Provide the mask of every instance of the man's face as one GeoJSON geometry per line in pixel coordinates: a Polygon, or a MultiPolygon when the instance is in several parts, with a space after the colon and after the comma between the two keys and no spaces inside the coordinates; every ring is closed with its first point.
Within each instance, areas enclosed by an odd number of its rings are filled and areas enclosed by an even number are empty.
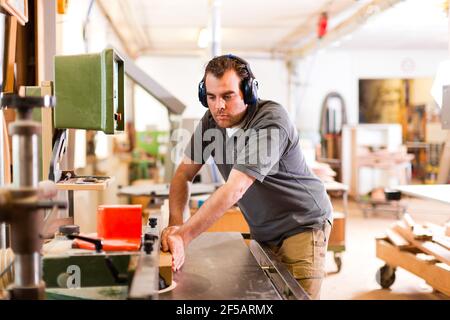
{"type": "Polygon", "coordinates": [[[244,102],[243,98],[243,94],[240,89],[240,79],[234,70],[227,70],[221,78],[217,78],[209,72],[206,76],[205,82],[207,93],[207,101],[209,109],[217,125],[222,128],[230,128],[240,123],[243,119],[247,110],[247,106],[244,102]]]}

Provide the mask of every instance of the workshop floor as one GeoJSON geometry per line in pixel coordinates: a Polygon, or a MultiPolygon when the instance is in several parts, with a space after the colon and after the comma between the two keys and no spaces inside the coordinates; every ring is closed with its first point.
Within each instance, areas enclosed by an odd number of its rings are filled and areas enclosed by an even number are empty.
{"type": "MultiPolygon", "coordinates": [[[[383,265],[382,261],[376,258],[375,251],[375,238],[383,235],[385,230],[397,219],[390,213],[381,213],[364,218],[356,202],[350,201],[349,206],[349,216],[346,227],[346,250],[343,254],[342,261],[342,270],[338,273],[334,273],[336,269],[332,252],[328,252],[327,259],[327,269],[328,275],[323,282],[321,298],[333,300],[338,299],[381,299],[386,300],[399,299],[403,300],[416,299],[450,299],[442,294],[435,292],[421,279],[402,269],[397,269],[395,282],[389,290],[382,289],[375,280],[375,275],[378,269],[383,265]]],[[[408,211],[416,222],[427,222],[442,224],[450,218],[450,207],[440,203],[411,198],[407,199],[408,211]]],[[[341,201],[333,199],[333,205],[336,211],[342,210],[341,201]]]]}

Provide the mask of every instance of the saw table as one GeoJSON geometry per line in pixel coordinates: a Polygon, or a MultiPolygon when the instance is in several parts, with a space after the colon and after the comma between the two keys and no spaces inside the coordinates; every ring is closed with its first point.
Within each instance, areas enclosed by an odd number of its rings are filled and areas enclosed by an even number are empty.
{"type": "MultiPolygon", "coordinates": [[[[175,289],[160,294],[153,298],[164,300],[212,300],[254,300],[265,299],[269,300],[292,299],[309,299],[309,297],[282,265],[276,261],[264,247],[253,241],[249,248],[245,243],[241,234],[232,232],[222,232],[218,233],[204,233],[194,240],[187,248],[185,262],[181,270],[174,274],[175,289]]],[[[75,289],[59,288],[47,288],[47,297],[51,299],[125,299],[127,295],[127,286],[110,285],[112,286],[84,287],[75,289]]]]}

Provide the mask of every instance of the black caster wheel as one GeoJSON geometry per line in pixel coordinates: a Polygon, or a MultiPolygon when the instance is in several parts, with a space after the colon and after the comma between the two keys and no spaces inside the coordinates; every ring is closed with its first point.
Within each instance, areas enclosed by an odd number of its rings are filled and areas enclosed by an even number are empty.
{"type": "Polygon", "coordinates": [[[385,265],[382,267],[377,271],[376,278],[377,283],[383,288],[386,289],[388,288],[394,283],[395,279],[395,273],[396,269],[388,265],[385,265]]]}
{"type": "Polygon", "coordinates": [[[334,256],[334,260],[337,267],[337,272],[340,272],[342,265],[342,261],[341,254],[335,253],[334,256]]]}

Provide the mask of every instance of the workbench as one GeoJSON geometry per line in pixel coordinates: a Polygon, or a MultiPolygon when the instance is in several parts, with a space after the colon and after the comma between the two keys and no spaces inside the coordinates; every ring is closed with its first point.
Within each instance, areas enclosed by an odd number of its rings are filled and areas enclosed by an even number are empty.
{"type": "Polygon", "coordinates": [[[404,194],[410,196],[426,199],[438,201],[446,204],[450,204],[450,184],[438,184],[434,185],[400,185],[395,187],[395,189],[400,191],[404,194]]]}
{"type": "MultiPolygon", "coordinates": [[[[221,232],[219,233],[204,233],[192,241],[186,251],[186,258],[182,269],[174,274],[175,288],[171,291],[160,293],[157,298],[163,300],[257,300],[263,299],[268,300],[278,300],[282,298],[263,269],[258,263],[240,233],[230,232],[221,232]]],[[[46,292],[49,299],[112,299],[119,300],[127,298],[127,286],[104,286],[100,287],[84,287],[75,289],[47,288],[46,292]]],[[[306,293],[300,287],[298,298],[308,299],[306,293]]]]}

